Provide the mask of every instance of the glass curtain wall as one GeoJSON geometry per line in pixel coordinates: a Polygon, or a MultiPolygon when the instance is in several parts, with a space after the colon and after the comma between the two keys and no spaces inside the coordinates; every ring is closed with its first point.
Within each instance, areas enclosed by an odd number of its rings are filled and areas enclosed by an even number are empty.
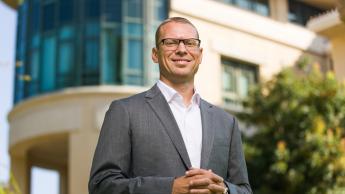
{"type": "Polygon", "coordinates": [[[25,66],[23,62],[26,61],[25,51],[26,49],[27,41],[26,30],[27,26],[28,6],[28,2],[24,2],[18,9],[18,19],[17,35],[16,56],[15,77],[14,75],[15,80],[14,101],[16,102],[24,98],[25,88],[25,83],[30,79],[26,80],[25,77],[25,66]]]}
{"type": "Polygon", "coordinates": [[[269,0],[216,0],[218,1],[234,5],[241,8],[257,13],[264,16],[268,16],[270,15],[269,4],[269,0]]]}
{"type": "Polygon", "coordinates": [[[75,10],[77,5],[75,0],[60,0],[58,8],[60,28],[57,31],[56,35],[58,40],[57,51],[57,63],[56,78],[57,76],[56,83],[56,88],[63,88],[71,86],[78,85],[79,81],[76,73],[77,71],[76,60],[76,26],[74,25],[76,20],[76,14],[75,10]]]}
{"type": "Polygon", "coordinates": [[[142,85],[151,84],[150,80],[157,74],[147,72],[152,70],[158,72],[158,65],[152,66],[152,62],[148,60],[154,41],[154,30],[157,25],[168,16],[168,0],[76,0],[25,0],[18,9],[18,24],[17,33],[15,90],[14,101],[18,102],[26,98],[40,94],[50,92],[64,88],[86,85],[115,84],[120,85],[142,85]]]}

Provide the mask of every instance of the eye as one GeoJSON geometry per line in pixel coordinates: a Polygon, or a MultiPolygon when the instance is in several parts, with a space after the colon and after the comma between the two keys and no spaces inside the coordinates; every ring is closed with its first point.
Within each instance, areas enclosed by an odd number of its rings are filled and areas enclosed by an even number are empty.
{"type": "Polygon", "coordinates": [[[198,45],[198,41],[193,39],[188,39],[184,41],[184,44],[189,47],[194,47],[198,45]]]}
{"type": "Polygon", "coordinates": [[[194,46],[194,45],[193,41],[189,40],[186,40],[185,43],[186,46],[194,46]]]}
{"type": "Polygon", "coordinates": [[[169,46],[174,46],[178,44],[178,42],[177,44],[178,40],[172,39],[165,39],[164,41],[164,45],[169,46]]]}

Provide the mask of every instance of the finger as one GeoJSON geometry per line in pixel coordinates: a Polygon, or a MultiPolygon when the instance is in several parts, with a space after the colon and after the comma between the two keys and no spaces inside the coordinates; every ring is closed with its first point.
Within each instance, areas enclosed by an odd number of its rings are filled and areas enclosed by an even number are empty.
{"type": "Polygon", "coordinates": [[[225,180],[222,177],[216,174],[209,170],[206,170],[200,169],[198,170],[188,171],[186,175],[186,177],[190,177],[201,178],[206,177],[210,178],[213,182],[217,183],[221,183],[225,180]]]}
{"type": "Polygon", "coordinates": [[[215,184],[211,184],[208,186],[209,190],[213,193],[223,193],[225,190],[226,189],[222,186],[215,184]]]}
{"type": "Polygon", "coordinates": [[[203,179],[207,178],[207,179],[211,180],[212,183],[217,183],[217,184],[222,182],[219,182],[219,178],[215,177],[211,174],[199,174],[197,175],[196,175],[188,177],[189,179],[194,180],[199,179],[203,179]]]}
{"type": "Polygon", "coordinates": [[[223,183],[224,179],[220,176],[216,174],[209,170],[199,169],[195,169],[186,172],[186,177],[193,177],[193,179],[209,178],[210,179],[215,183],[223,183]]]}
{"type": "Polygon", "coordinates": [[[192,189],[191,188],[190,193],[197,194],[211,194],[211,191],[208,189],[192,189]]]}
{"type": "Polygon", "coordinates": [[[188,177],[197,175],[202,174],[206,174],[204,173],[209,172],[203,169],[199,169],[193,168],[191,169],[187,171],[186,171],[185,175],[188,177]]]}
{"type": "Polygon", "coordinates": [[[222,177],[214,173],[213,172],[211,178],[214,182],[218,183],[222,183],[224,180],[222,177]]]}
{"type": "Polygon", "coordinates": [[[206,187],[212,183],[212,181],[210,179],[206,178],[203,178],[199,179],[194,179],[189,182],[189,186],[192,187],[202,187],[202,186],[206,187]]]}

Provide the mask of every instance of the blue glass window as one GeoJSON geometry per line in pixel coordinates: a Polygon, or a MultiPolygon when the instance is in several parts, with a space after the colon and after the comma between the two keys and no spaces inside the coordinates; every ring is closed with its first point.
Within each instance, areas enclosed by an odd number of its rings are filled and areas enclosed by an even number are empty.
{"type": "Polygon", "coordinates": [[[18,9],[18,21],[17,36],[16,55],[16,59],[15,80],[15,91],[14,102],[17,102],[24,98],[24,85],[25,87],[24,81],[22,78],[25,73],[25,67],[24,63],[25,59],[26,39],[26,33],[27,27],[28,1],[24,1],[18,9]]]}
{"type": "Polygon", "coordinates": [[[74,38],[74,34],[75,32],[73,27],[69,26],[64,26],[60,28],[60,40],[72,39],[74,38]]]}
{"type": "Polygon", "coordinates": [[[39,29],[40,25],[40,16],[41,18],[40,13],[41,13],[40,6],[40,1],[38,0],[33,0],[32,2],[31,15],[31,19],[30,24],[31,24],[30,26],[32,34],[38,33],[40,28],[39,29]]]}
{"type": "Polygon", "coordinates": [[[60,0],[59,17],[61,23],[64,23],[73,21],[74,15],[74,0],[60,0]]]}
{"type": "MultiPolygon", "coordinates": [[[[143,57],[143,24],[139,21],[141,20],[136,20],[136,23],[131,22],[126,24],[127,39],[126,39],[128,51],[126,52],[127,56],[127,63],[125,73],[125,84],[136,85],[142,85],[143,75],[143,62],[144,64],[143,57]]],[[[135,2],[138,3],[138,1],[132,1],[133,4],[135,2]]]]}
{"type": "Polygon", "coordinates": [[[251,0],[235,0],[235,4],[240,7],[245,9],[250,10],[251,6],[251,2],[252,4],[251,0]]]}
{"type": "Polygon", "coordinates": [[[31,43],[31,49],[38,48],[39,48],[40,42],[40,36],[37,34],[36,34],[32,36],[31,43]]]}
{"type": "Polygon", "coordinates": [[[97,84],[100,82],[99,71],[100,73],[99,62],[99,55],[100,53],[98,39],[87,39],[85,44],[84,53],[84,65],[82,71],[83,71],[82,76],[82,84],[85,85],[92,85],[97,84]]]}
{"type": "Polygon", "coordinates": [[[143,26],[142,24],[134,23],[128,23],[127,26],[128,35],[132,37],[141,37],[143,33],[143,26]]]}
{"type": "Polygon", "coordinates": [[[73,76],[74,74],[74,51],[73,46],[74,46],[73,42],[69,42],[65,41],[60,43],[59,51],[58,70],[57,83],[59,88],[67,86],[70,86],[75,84],[73,81],[75,77],[73,76]]]}
{"type": "Polygon", "coordinates": [[[33,81],[34,80],[38,80],[39,76],[39,52],[40,51],[36,50],[31,53],[31,61],[30,65],[31,69],[30,75],[33,81]]]}
{"type": "Polygon", "coordinates": [[[160,21],[165,20],[168,16],[167,17],[168,9],[168,4],[167,0],[156,0],[155,2],[154,0],[155,6],[155,20],[160,21]]]}
{"type": "Polygon", "coordinates": [[[24,79],[23,81],[22,77],[25,73],[24,65],[19,61],[17,61],[15,72],[15,97],[14,101],[17,102],[24,98],[24,79]]]}
{"type": "Polygon", "coordinates": [[[88,22],[86,25],[85,31],[85,35],[88,37],[94,37],[99,35],[100,31],[100,26],[98,22],[88,22]]]}
{"type": "Polygon", "coordinates": [[[124,84],[133,85],[142,85],[142,76],[132,75],[127,75],[126,78],[126,83],[124,84]]]}
{"type": "Polygon", "coordinates": [[[97,72],[98,70],[99,49],[99,45],[97,41],[95,40],[87,40],[85,50],[86,50],[85,57],[85,71],[88,72],[97,72]]]}
{"type": "Polygon", "coordinates": [[[65,75],[70,74],[72,73],[73,65],[74,54],[73,43],[71,42],[62,42],[61,44],[60,42],[59,55],[59,66],[58,64],[59,71],[59,75],[65,75]]]}
{"type": "Polygon", "coordinates": [[[55,28],[55,22],[56,24],[55,16],[56,4],[55,2],[51,2],[49,3],[44,5],[43,10],[43,31],[47,31],[52,30],[55,28]]]}
{"type": "Polygon", "coordinates": [[[120,22],[122,21],[122,2],[124,1],[104,0],[103,7],[102,7],[104,11],[103,10],[102,16],[103,16],[105,21],[120,22]]]}
{"type": "Polygon", "coordinates": [[[140,40],[129,40],[128,43],[128,48],[129,46],[128,53],[128,67],[131,69],[141,70],[143,61],[142,52],[142,41],[140,40]]]}
{"type": "Polygon", "coordinates": [[[26,1],[20,6],[19,10],[18,19],[18,29],[17,37],[16,60],[19,61],[23,61],[25,56],[26,44],[26,38],[27,22],[27,18],[28,18],[27,14],[28,6],[28,2],[26,1]]]}
{"type": "Polygon", "coordinates": [[[261,15],[268,16],[270,15],[269,2],[266,0],[256,0],[256,4],[253,7],[254,11],[259,14],[261,15]]]}
{"type": "Polygon", "coordinates": [[[127,10],[127,16],[129,17],[138,18],[142,18],[142,9],[143,7],[142,2],[144,1],[140,0],[127,0],[128,5],[127,10]]]}
{"type": "Polygon", "coordinates": [[[98,18],[100,14],[100,2],[102,1],[98,0],[85,0],[85,13],[87,18],[98,18]]]}
{"type": "Polygon", "coordinates": [[[84,51],[84,63],[82,71],[83,71],[82,76],[82,81],[84,85],[89,85],[98,84],[100,80],[99,78],[100,66],[99,68],[100,62],[100,49],[99,42],[100,28],[100,24],[97,22],[89,22],[91,21],[87,22],[85,28],[84,51]]]}
{"type": "Polygon", "coordinates": [[[30,72],[29,72],[31,79],[29,83],[28,96],[32,96],[36,94],[39,90],[38,79],[39,81],[39,52],[37,48],[36,50],[32,51],[30,58],[31,59],[30,64],[30,72]]]}
{"type": "Polygon", "coordinates": [[[56,51],[56,41],[55,37],[46,37],[48,38],[44,38],[43,44],[43,48],[41,53],[43,54],[43,58],[41,66],[41,77],[40,81],[41,85],[41,90],[45,92],[46,91],[50,91],[54,89],[55,87],[55,78],[56,76],[55,71],[56,51]]]}
{"type": "Polygon", "coordinates": [[[257,13],[265,16],[269,16],[270,12],[269,7],[269,0],[216,0],[222,2],[232,4],[241,8],[248,10],[253,11],[257,13]]]}
{"type": "Polygon", "coordinates": [[[121,45],[122,40],[121,33],[120,34],[121,27],[117,27],[119,28],[107,28],[103,30],[103,35],[102,44],[103,48],[102,57],[102,82],[105,83],[118,83],[119,81],[120,74],[119,67],[121,63],[121,49],[122,43],[121,45]]]}

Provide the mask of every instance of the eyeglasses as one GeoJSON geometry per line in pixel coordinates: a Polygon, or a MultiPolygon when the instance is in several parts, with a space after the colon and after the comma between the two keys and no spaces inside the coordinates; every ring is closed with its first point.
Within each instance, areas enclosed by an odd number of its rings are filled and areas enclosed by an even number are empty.
{"type": "Polygon", "coordinates": [[[200,47],[201,40],[192,38],[188,39],[182,39],[166,38],[161,40],[160,43],[162,43],[165,47],[166,48],[170,50],[176,50],[181,42],[183,42],[183,43],[187,49],[195,49],[200,47]]]}

